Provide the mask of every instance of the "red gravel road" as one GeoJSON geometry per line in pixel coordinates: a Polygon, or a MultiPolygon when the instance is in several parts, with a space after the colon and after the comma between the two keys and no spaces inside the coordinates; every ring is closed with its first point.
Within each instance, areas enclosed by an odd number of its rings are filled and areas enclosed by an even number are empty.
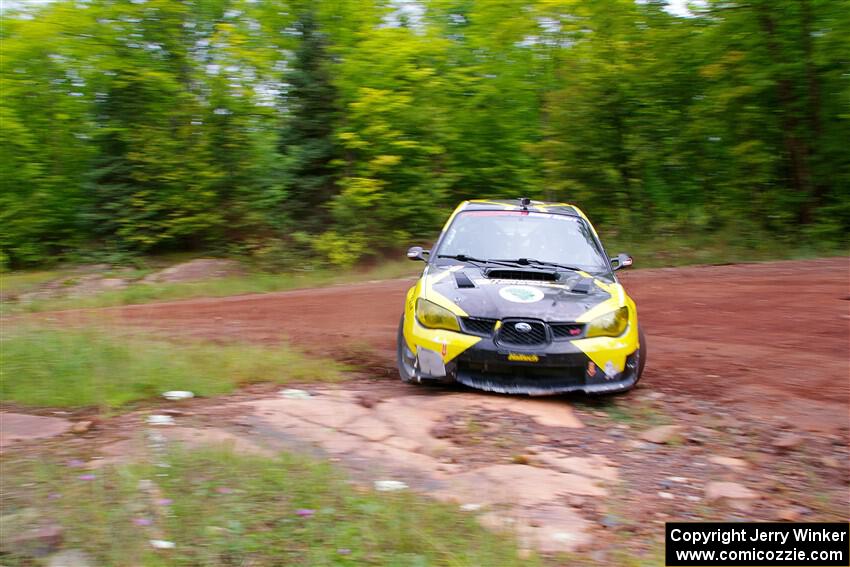
{"type": "MultiPolygon", "coordinates": [[[[849,426],[850,418],[850,289],[850,257],[738,265],[636,270],[622,273],[622,281],[636,301],[650,352],[642,386],[746,405],[755,415],[784,416],[800,427],[826,431],[849,426]]],[[[227,341],[272,342],[285,338],[311,352],[333,355],[368,352],[367,366],[391,367],[394,363],[395,336],[404,296],[412,280],[395,280],[326,288],[222,298],[201,299],[98,310],[98,318],[108,313],[129,324],[174,335],[227,341]]],[[[61,317],[76,317],[67,311],[61,317]]]]}

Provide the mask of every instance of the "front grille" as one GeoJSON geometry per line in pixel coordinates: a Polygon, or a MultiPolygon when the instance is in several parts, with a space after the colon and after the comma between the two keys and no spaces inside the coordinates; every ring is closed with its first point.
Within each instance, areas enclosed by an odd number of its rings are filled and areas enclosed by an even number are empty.
{"type": "Polygon", "coordinates": [[[468,317],[461,318],[463,330],[467,333],[470,334],[488,337],[492,335],[493,329],[496,323],[495,319],[472,318],[468,317]]]}
{"type": "Polygon", "coordinates": [[[552,331],[553,338],[556,340],[563,339],[574,339],[579,337],[583,334],[584,328],[583,324],[569,323],[551,323],[550,327],[552,331]]]}
{"type": "Polygon", "coordinates": [[[541,345],[547,342],[547,334],[545,324],[539,321],[505,321],[500,328],[497,340],[500,344],[522,346],[532,346],[541,345]],[[516,326],[523,323],[528,325],[532,328],[527,332],[517,331],[516,326]]]}
{"type": "MultiPolygon", "coordinates": [[[[517,331],[515,325],[521,321],[515,320],[504,322],[499,331],[497,339],[501,344],[520,346],[536,346],[548,342],[546,328],[547,324],[537,321],[523,321],[531,326],[531,331],[526,333],[517,331]]],[[[463,332],[468,334],[485,337],[492,337],[497,319],[462,317],[461,324],[463,332]]],[[[551,323],[547,325],[551,330],[551,336],[553,340],[568,340],[580,338],[584,333],[584,325],[579,323],[551,323]]]]}

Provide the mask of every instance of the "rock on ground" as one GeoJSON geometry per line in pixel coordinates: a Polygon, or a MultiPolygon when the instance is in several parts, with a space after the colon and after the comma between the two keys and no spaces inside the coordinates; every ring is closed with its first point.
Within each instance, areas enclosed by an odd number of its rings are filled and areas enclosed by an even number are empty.
{"type": "Polygon", "coordinates": [[[720,456],[712,456],[708,458],[709,462],[737,470],[743,470],[749,468],[749,464],[745,461],[739,458],[720,456]]]}
{"type": "Polygon", "coordinates": [[[103,292],[124,289],[129,285],[129,281],[123,278],[113,277],[104,277],[98,274],[86,274],[80,276],[64,277],[43,284],[37,290],[24,293],[17,297],[17,301],[26,302],[65,297],[81,298],[93,295],[103,292]]]}
{"type": "Polygon", "coordinates": [[[65,290],[65,294],[69,297],[84,297],[98,294],[107,291],[111,291],[123,289],[127,287],[129,282],[123,278],[109,277],[103,277],[99,275],[91,275],[80,279],[75,285],[69,287],[65,290]]]}
{"type": "Polygon", "coordinates": [[[71,429],[72,424],[69,420],[53,417],[39,416],[9,412],[0,412],[0,450],[18,442],[47,438],[56,436],[65,433],[71,429]]]}
{"type": "Polygon", "coordinates": [[[48,567],[92,567],[94,564],[89,555],[79,550],[71,549],[61,551],[50,556],[46,560],[45,565],[48,567]]]}
{"type": "Polygon", "coordinates": [[[242,274],[244,271],[238,262],[232,260],[218,259],[197,259],[181,263],[148,275],[142,281],[148,283],[172,283],[198,281],[242,274]]]}
{"type": "Polygon", "coordinates": [[[71,428],[71,431],[76,434],[83,434],[89,432],[92,428],[94,424],[92,420],[82,420],[74,423],[71,428]]]}
{"type": "Polygon", "coordinates": [[[59,524],[47,524],[39,527],[33,527],[17,533],[8,534],[4,533],[0,546],[1,552],[8,552],[13,550],[18,554],[39,557],[43,557],[52,553],[60,548],[64,539],[64,530],[59,524]]]}
{"type": "Polygon", "coordinates": [[[458,448],[446,439],[440,427],[461,409],[476,408],[522,414],[543,425],[568,429],[584,427],[570,406],[557,401],[461,394],[449,396],[401,396],[383,400],[378,404],[363,404],[363,398],[354,392],[339,390],[320,393],[308,399],[269,399],[246,403],[253,411],[253,418],[268,435],[274,430],[284,431],[300,439],[309,440],[330,453],[348,459],[367,460],[372,471],[387,471],[404,478],[405,473],[432,487],[431,495],[441,500],[477,507],[494,506],[499,510],[483,509],[482,523],[491,527],[507,527],[504,522],[510,520],[510,528],[518,533],[522,545],[548,552],[573,550],[590,542],[590,523],[578,514],[575,507],[562,503],[565,496],[603,497],[607,494],[605,483],[617,482],[617,472],[610,462],[600,456],[572,457],[546,453],[541,467],[521,464],[502,464],[468,469],[443,462],[458,448]]]}
{"type": "Polygon", "coordinates": [[[571,496],[598,498],[608,494],[607,485],[617,482],[617,471],[611,462],[600,456],[573,457],[545,452],[538,466],[508,463],[474,468],[452,464],[452,455],[461,450],[449,440],[441,439],[438,425],[447,421],[461,409],[502,410],[524,415],[539,423],[565,430],[584,427],[568,404],[544,400],[474,395],[463,393],[450,396],[399,396],[364,404],[362,395],[355,391],[329,390],[314,393],[308,398],[279,397],[239,402],[244,411],[239,419],[252,433],[251,439],[216,428],[169,427],[157,430],[170,439],[189,444],[213,441],[230,442],[238,451],[255,452],[293,442],[311,445],[369,475],[371,481],[392,479],[409,484],[413,488],[424,487],[437,499],[480,508],[484,524],[502,524],[505,517],[510,519],[524,547],[533,547],[545,552],[570,551],[590,543],[592,523],[582,517],[564,498],[571,496]]]}
{"type": "Polygon", "coordinates": [[[772,441],[772,446],[781,451],[786,451],[797,447],[802,444],[804,440],[802,436],[791,433],[787,433],[779,436],[772,441]]]}
{"type": "Polygon", "coordinates": [[[642,440],[657,444],[664,444],[668,443],[680,435],[683,429],[681,426],[671,425],[653,427],[639,434],[642,440]]]}
{"type": "Polygon", "coordinates": [[[743,485],[733,482],[726,482],[714,481],[708,483],[705,488],[705,496],[708,501],[729,500],[752,500],[758,498],[758,494],[743,485]]]}

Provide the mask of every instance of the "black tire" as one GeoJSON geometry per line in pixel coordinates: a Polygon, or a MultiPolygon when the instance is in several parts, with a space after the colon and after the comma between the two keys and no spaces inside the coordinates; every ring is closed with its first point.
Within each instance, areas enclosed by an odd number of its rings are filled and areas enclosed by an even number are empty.
{"type": "Polygon", "coordinates": [[[397,365],[400,378],[403,382],[411,384],[419,384],[415,377],[415,369],[414,367],[415,357],[411,350],[407,347],[403,332],[404,320],[403,314],[398,327],[397,342],[397,365]]]}
{"type": "Polygon", "coordinates": [[[638,329],[639,337],[639,357],[637,373],[636,385],[641,378],[646,364],[647,356],[647,345],[646,338],[643,331],[640,325],[638,329]]]}

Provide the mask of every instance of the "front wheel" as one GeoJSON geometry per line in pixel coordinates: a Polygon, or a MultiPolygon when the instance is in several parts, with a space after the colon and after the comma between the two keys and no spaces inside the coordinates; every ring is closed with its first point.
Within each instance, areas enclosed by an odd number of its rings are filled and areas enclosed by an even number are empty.
{"type": "Polygon", "coordinates": [[[408,347],[405,340],[403,331],[404,323],[404,316],[402,316],[399,324],[397,336],[397,364],[400,378],[404,383],[418,384],[415,375],[415,355],[408,347]]]}

